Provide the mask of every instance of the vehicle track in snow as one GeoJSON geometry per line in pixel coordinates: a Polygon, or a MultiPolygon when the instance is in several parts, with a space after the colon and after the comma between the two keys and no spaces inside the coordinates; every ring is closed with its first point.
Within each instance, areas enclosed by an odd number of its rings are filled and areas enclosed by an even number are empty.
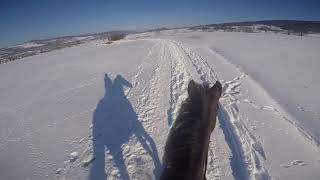
{"type": "Polygon", "coordinates": [[[170,55],[169,54],[169,59],[171,66],[171,71],[170,92],[170,106],[168,110],[168,126],[171,127],[173,123],[177,116],[178,111],[181,104],[187,97],[187,87],[189,82],[191,78],[191,76],[187,71],[187,69],[184,55],[180,48],[175,45],[174,43],[164,40],[163,39],[163,43],[165,43],[166,47],[167,50],[170,55]]]}

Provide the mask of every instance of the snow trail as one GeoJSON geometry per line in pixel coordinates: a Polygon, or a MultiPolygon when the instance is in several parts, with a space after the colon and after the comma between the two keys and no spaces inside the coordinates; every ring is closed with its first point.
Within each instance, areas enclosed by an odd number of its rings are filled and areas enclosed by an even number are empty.
{"type": "Polygon", "coordinates": [[[169,54],[171,67],[171,72],[170,93],[170,107],[168,111],[168,126],[171,127],[174,119],[176,119],[179,108],[181,104],[187,97],[187,87],[191,77],[187,70],[186,64],[183,52],[176,46],[171,42],[165,41],[164,39],[165,46],[167,47],[165,47],[169,54]]]}

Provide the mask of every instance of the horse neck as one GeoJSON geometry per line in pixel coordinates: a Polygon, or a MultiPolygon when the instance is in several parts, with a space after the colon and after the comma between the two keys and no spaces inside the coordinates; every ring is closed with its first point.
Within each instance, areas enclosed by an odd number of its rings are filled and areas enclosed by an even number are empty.
{"type": "Polygon", "coordinates": [[[194,118],[199,118],[200,124],[201,124],[199,130],[200,132],[204,133],[203,135],[204,139],[203,143],[200,145],[203,147],[202,151],[202,155],[200,169],[199,173],[200,173],[199,177],[197,178],[202,179],[205,177],[205,169],[207,161],[208,151],[212,129],[208,127],[211,127],[211,118],[215,118],[216,114],[215,113],[210,111],[208,105],[203,103],[204,102],[199,101],[199,99],[193,100],[189,98],[188,98],[186,102],[188,109],[191,113],[194,118]],[[195,107],[195,105],[197,106],[199,107],[195,107]]]}
{"type": "MultiPolygon", "coordinates": [[[[188,179],[189,177],[193,177],[190,179],[202,179],[204,176],[204,167],[206,160],[208,151],[209,139],[209,131],[207,123],[208,121],[205,120],[206,116],[204,116],[204,107],[201,101],[188,98],[182,105],[180,109],[179,114],[171,130],[172,131],[176,131],[172,134],[179,133],[177,128],[181,129],[181,125],[184,131],[188,131],[186,138],[194,138],[199,141],[195,142],[199,144],[185,144],[189,150],[195,151],[200,154],[195,157],[187,156],[183,158],[190,159],[195,158],[198,160],[192,160],[193,162],[189,168],[184,170],[185,173],[181,174],[183,176],[183,179],[188,179]]],[[[182,165],[177,162],[172,162],[174,154],[169,156],[167,160],[170,165],[177,166],[182,165]]],[[[176,176],[176,173],[174,169],[179,167],[172,168],[173,172],[170,171],[165,173],[170,176],[176,176]]],[[[180,141],[182,139],[171,139],[170,145],[177,143],[176,141],[180,141]]],[[[170,139],[175,137],[169,136],[170,139]]],[[[183,139],[187,141],[189,139],[183,139]]],[[[183,154],[183,152],[179,152],[183,154]]],[[[170,149],[167,150],[170,151],[170,149]]]]}

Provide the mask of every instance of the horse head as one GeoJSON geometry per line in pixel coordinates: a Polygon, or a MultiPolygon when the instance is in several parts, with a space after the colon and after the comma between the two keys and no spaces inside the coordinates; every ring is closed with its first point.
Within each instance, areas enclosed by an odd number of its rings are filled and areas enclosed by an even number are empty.
{"type": "Polygon", "coordinates": [[[221,84],[218,80],[211,88],[208,84],[199,84],[192,80],[188,83],[188,97],[182,104],[179,110],[178,116],[175,120],[168,136],[163,157],[163,162],[164,168],[160,180],[167,180],[180,179],[191,180],[203,180],[205,179],[208,150],[210,140],[210,136],[215,126],[219,100],[220,96],[221,98],[222,88],[221,84]]]}
{"type": "Polygon", "coordinates": [[[222,86],[220,82],[218,81],[211,87],[208,86],[210,85],[206,83],[202,84],[199,84],[192,80],[189,83],[188,88],[188,92],[189,98],[194,99],[192,100],[198,101],[199,104],[202,105],[202,119],[204,124],[209,124],[210,129],[209,127],[210,133],[211,133],[215,127],[217,111],[219,107],[218,105],[219,103],[219,99],[221,96],[222,90],[222,86]]]}

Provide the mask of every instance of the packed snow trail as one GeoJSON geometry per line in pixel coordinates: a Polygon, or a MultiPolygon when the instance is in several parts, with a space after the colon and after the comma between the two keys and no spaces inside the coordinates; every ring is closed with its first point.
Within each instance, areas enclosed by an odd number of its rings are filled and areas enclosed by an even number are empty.
{"type": "MultiPolygon", "coordinates": [[[[171,68],[170,75],[171,73],[170,92],[170,107],[168,111],[168,126],[171,127],[174,119],[176,119],[179,108],[182,102],[187,96],[187,91],[188,82],[189,82],[191,78],[189,73],[187,72],[187,68],[184,61],[185,61],[184,55],[179,48],[172,43],[165,40],[162,40],[161,42],[165,48],[165,49],[169,55],[169,63],[171,64],[171,68]]],[[[167,62],[163,62],[161,63],[165,63],[167,62]]]]}

